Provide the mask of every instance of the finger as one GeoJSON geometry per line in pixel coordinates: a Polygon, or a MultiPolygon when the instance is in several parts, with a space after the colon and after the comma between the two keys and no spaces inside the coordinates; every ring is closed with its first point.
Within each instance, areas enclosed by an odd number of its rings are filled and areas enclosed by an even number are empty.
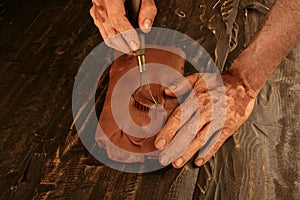
{"type": "MultiPolygon", "coordinates": [[[[211,149],[209,149],[215,145],[217,141],[222,141],[221,135],[221,131],[219,130],[222,130],[223,126],[222,119],[220,122],[220,119],[214,115],[211,114],[212,110],[208,109],[201,114],[201,118],[204,118],[204,122],[209,123],[209,127],[208,124],[203,127],[199,132],[194,140],[190,146],[183,154],[180,158],[176,159],[173,163],[174,168],[179,168],[183,166],[194,154],[196,151],[200,149],[200,157],[204,157],[210,153],[211,153],[211,149]]],[[[201,122],[203,121],[202,119],[201,122]]]]}
{"type": "Polygon", "coordinates": [[[201,149],[200,150],[198,155],[195,159],[194,163],[196,164],[194,165],[200,166],[204,165],[218,150],[228,138],[231,134],[228,134],[225,128],[215,133],[215,135],[211,138],[210,139],[205,146],[201,149]]]}
{"type": "Polygon", "coordinates": [[[129,48],[133,51],[135,51],[139,49],[139,40],[138,36],[136,32],[130,23],[127,18],[123,1],[115,1],[113,4],[110,0],[105,0],[105,3],[108,17],[111,27],[112,27],[118,32],[116,33],[120,33],[129,48]]]}
{"type": "Polygon", "coordinates": [[[136,51],[139,49],[140,45],[139,38],[137,33],[130,23],[126,17],[122,17],[120,18],[114,18],[112,23],[113,25],[116,29],[122,36],[125,41],[132,51],[136,51]]]}
{"type": "Polygon", "coordinates": [[[124,4],[121,10],[121,8],[120,7],[119,12],[115,12],[116,9],[111,8],[111,11],[108,12],[108,16],[111,22],[112,27],[113,27],[118,31],[116,32],[120,33],[127,44],[132,51],[136,51],[138,50],[140,45],[139,40],[138,34],[128,20],[125,13],[124,4]]]}
{"type": "Polygon", "coordinates": [[[182,155],[178,158],[172,162],[173,167],[176,168],[180,168],[193,157],[193,156],[207,141],[207,137],[205,137],[206,133],[207,132],[209,127],[209,123],[205,125],[204,125],[201,131],[199,132],[198,133],[192,142],[182,155]]]}
{"type": "Polygon", "coordinates": [[[173,112],[168,120],[164,126],[156,137],[155,145],[157,149],[161,149],[167,145],[172,139],[176,133],[191,117],[194,113],[199,113],[199,109],[198,98],[193,91],[192,91],[182,104],[176,108],[174,112],[173,112]]]}
{"type": "Polygon", "coordinates": [[[125,53],[130,54],[132,50],[129,47],[127,43],[123,38],[122,35],[117,32],[111,25],[112,24],[108,22],[110,21],[105,20],[105,16],[97,10],[95,6],[93,6],[90,11],[91,14],[94,19],[94,22],[99,29],[100,32],[103,38],[106,45],[119,51],[125,53]],[[104,19],[105,22],[104,23],[102,22],[104,19]]]}
{"type": "Polygon", "coordinates": [[[166,148],[162,151],[160,155],[159,160],[162,165],[167,165],[180,156],[187,149],[189,145],[194,139],[198,132],[198,127],[200,123],[200,119],[199,114],[195,114],[183,127],[184,128],[180,129],[174,138],[166,148]]]}
{"type": "Polygon", "coordinates": [[[104,27],[104,23],[108,23],[109,19],[108,20],[107,9],[105,9],[105,2],[103,1],[93,0],[93,5],[91,9],[90,10],[90,14],[94,20],[95,25],[97,26],[104,40],[108,38],[108,36],[106,32],[104,27]]]}
{"type": "Polygon", "coordinates": [[[173,97],[177,96],[181,96],[185,94],[191,90],[192,89],[199,78],[200,74],[199,73],[195,73],[195,74],[190,75],[183,78],[177,81],[171,85],[167,88],[165,89],[165,93],[168,95],[173,97]]]}
{"type": "Polygon", "coordinates": [[[108,38],[108,37],[105,31],[104,32],[103,21],[105,21],[105,19],[98,14],[100,13],[98,13],[95,5],[93,5],[90,10],[90,14],[92,17],[94,21],[94,23],[98,28],[100,32],[102,37],[104,40],[108,38]]]}
{"type": "Polygon", "coordinates": [[[175,168],[179,168],[181,167],[192,158],[192,157],[199,149],[199,153],[194,162],[197,166],[200,166],[206,163],[217,151],[220,147],[225,141],[226,139],[219,137],[221,133],[220,134],[220,130],[216,132],[215,133],[214,137],[210,138],[208,136],[212,134],[207,134],[208,131],[209,133],[209,127],[210,126],[206,125],[203,130],[200,131],[197,135],[194,140],[186,151],[178,158],[172,162],[172,163],[175,168]]]}
{"type": "Polygon", "coordinates": [[[128,54],[132,54],[132,50],[129,47],[127,43],[124,39],[121,34],[117,34],[105,40],[105,42],[108,46],[117,50],[124,53],[128,54]]]}
{"type": "Polygon", "coordinates": [[[141,2],[141,6],[139,14],[139,20],[138,18],[139,24],[139,26],[142,31],[146,33],[150,32],[152,26],[156,15],[157,13],[157,8],[154,1],[152,0],[142,0],[141,2]]]}

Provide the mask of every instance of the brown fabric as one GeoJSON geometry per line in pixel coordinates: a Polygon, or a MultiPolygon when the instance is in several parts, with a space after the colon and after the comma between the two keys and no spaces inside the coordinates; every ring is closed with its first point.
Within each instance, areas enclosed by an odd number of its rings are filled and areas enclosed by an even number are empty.
{"type": "MultiPolygon", "coordinates": [[[[100,116],[99,123],[105,135],[105,136],[98,131],[96,133],[96,140],[99,146],[105,148],[108,156],[113,160],[125,162],[140,162],[144,160],[143,156],[140,157],[132,155],[132,152],[137,153],[146,153],[155,151],[154,143],[155,135],[147,138],[138,138],[126,133],[118,127],[114,119],[111,106],[112,94],[118,81],[130,70],[134,68],[138,71],[136,57],[128,55],[123,55],[115,60],[111,66],[108,89],[103,109],[100,116]],[[111,143],[113,143],[117,148],[112,147],[111,143]]],[[[161,64],[173,68],[181,74],[183,74],[185,59],[182,51],[174,47],[159,47],[159,49],[151,48],[147,48],[145,53],[146,57],[146,63],[152,63],[161,64]]],[[[154,104],[149,94],[147,86],[144,85],[136,91],[136,98],[130,97],[128,108],[133,121],[139,126],[146,126],[151,120],[149,116],[149,108],[154,105],[154,104]]],[[[164,116],[164,122],[167,118],[177,106],[178,104],[177,98],[166,96],[164,93],[164,88],[162,85],[155,83],[151,83],[150,88],[157,103],[164,107],[166,114],[160,106],[156,111],[159,116],[164,116]]],[[[138,83],[139,83],[139,76],[135,77],[130,77],[138,83]]],[[[159,77],[162,80],[168,76],[167,74],[163,74],[159,77]]],[[[122,126],[127,126],[126,123],[130,123],[129,118],[127,122],[123,122],[122,126]]],[[[162,128],[163,124],[157,124],[159,129],[162,128]]],[[[147,73],[151,77],[148,69],[147,73]]]]}

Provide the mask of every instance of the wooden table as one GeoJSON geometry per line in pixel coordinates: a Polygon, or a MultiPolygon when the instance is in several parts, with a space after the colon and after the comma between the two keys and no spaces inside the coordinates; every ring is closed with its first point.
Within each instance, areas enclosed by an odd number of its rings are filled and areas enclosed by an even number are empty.
{"type": "MultiPolygon", "coordinates": [[[[0,199],[188,199],[300,199],[299,180],[300,76],[300,45],[294,48],[266,84],[257,99],[255,108],[249,120],[231,137],[227,141],[212,160],[199,169],[189,163],[181,169],[174,169],[170,166],[158,171],[144,174],[131,174],[115,170],[105,166],[91,156],[82,144],[75,128],[71,126],[73,121],[72,112],[72,90],[76,73],[84,59],[93,48],[102,41],[97,29],[89,15],[90,1],[76,0],[56,1],[20,0],[2,0],[0,4],[0,150],[0,199]]],[[[273,1],[261,0],[262,5],[249,0],[233,1],[234,8],[237,12],[233,20],[227,18],[227,26],[220,12],[222,1],[215,8],[211,9],[217,0],[210,1],[198,0],[184,1],[180,0],[156,1],[159,13],[154,26],[177,30],[190,36],[204,46],[214,59],[218,55],[217,66],[227,68],[235,57],[242,51],[253,35],[273,1]],[[226,33],[227,28],[232,32],[230,46],[226,33]]],[[[102,79],[100,90],[105,91],[108,77],[102,79]]],[[[103,92],[100,97],[105,97],[103,92]]]]}

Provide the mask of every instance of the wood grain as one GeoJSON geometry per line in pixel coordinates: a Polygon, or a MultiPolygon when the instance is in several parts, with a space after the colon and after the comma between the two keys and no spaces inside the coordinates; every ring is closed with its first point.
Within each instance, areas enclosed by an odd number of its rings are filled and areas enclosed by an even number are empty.
{"type": "MultiPolygon", "coordinates": [[[[8,1],[4,0],[0,4],[0,136],[0,199],[299,199],[299,139],[300,59],[299,44],[288,56],[266,84],[257,100],[255,109],[250,118],[224,145],[212,160],[201,168],[196,168],[190,163],[178,170],[169,166],[159,171],[143,174],[135,174],[120,172],[105,166],[90,155],[81,142],[74,126],[71,105],[74,80],[78,69],[86,56],[102,40],[89,15],[90,1],[76,0],[57,1],[17,0],[8,1]]],[[[218,0],[209,1],[199,0],[184,1],[179,0],[156,1],[158,11],[155,26],[173,29],[188,35],[204,46],[207,51],[217,62],[220,69],[227,69],[231,63],[245,47],[255,32],[273,1],[267,0],[255,1],[251,0],[231,1],[222,1],[212,9],[218,0]]],[[[96,93],[98,98],[96,105],[99,113],[103,104],[108,79],[106,72],[100,82],[96,93]]]]}

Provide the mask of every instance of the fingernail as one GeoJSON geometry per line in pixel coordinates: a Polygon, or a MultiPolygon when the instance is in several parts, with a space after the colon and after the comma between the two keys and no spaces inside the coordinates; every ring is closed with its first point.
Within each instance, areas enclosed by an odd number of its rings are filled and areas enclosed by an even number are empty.
{"type": "Polygon", "coordinates": [[[198,166],[200,166],[204,163],[204,159],[200,158],[196,158],[195,160],[195,164],[198,166]]]}
{"type": "Polygon", "coordinates": [[[176,89],[177,85],[174,84],[168,87],[168,88],[172,90],[176,89]]]}
{"type": "Polygon", "coordinates": [[[166,140],[161,138],[161,139],[158,140],[155,146],[156,146],[157,149],[159,149],[163,148],[166,144],[166,140]]]}
{"type": "Polygon", "coordinates": [[[159,162],[163,165],[165,166],[169,164],[170,162],[170,157],[166,154],[162,154],[159,159],[159,162]]]}
{"type": "Polygon", "coordinates": [[[175,165],[178,167],[182,167],[180,166],[182,165],[184,161],[181,157],[175,161],[175,165]]]}
{"type": "Polygon", "coordinates": [[[130,46],[131,50],[136,51],[138,50],[138,46],[134,41],[130,41],[129,44],[129,48],[130,46]]]}
{"type": "Polygon", "coordinates": [[[147,18],[145,20],[144,18],[143,24],[144,28],[150,28],[152,24],[152,20],[151,20],[147,18]]]}

